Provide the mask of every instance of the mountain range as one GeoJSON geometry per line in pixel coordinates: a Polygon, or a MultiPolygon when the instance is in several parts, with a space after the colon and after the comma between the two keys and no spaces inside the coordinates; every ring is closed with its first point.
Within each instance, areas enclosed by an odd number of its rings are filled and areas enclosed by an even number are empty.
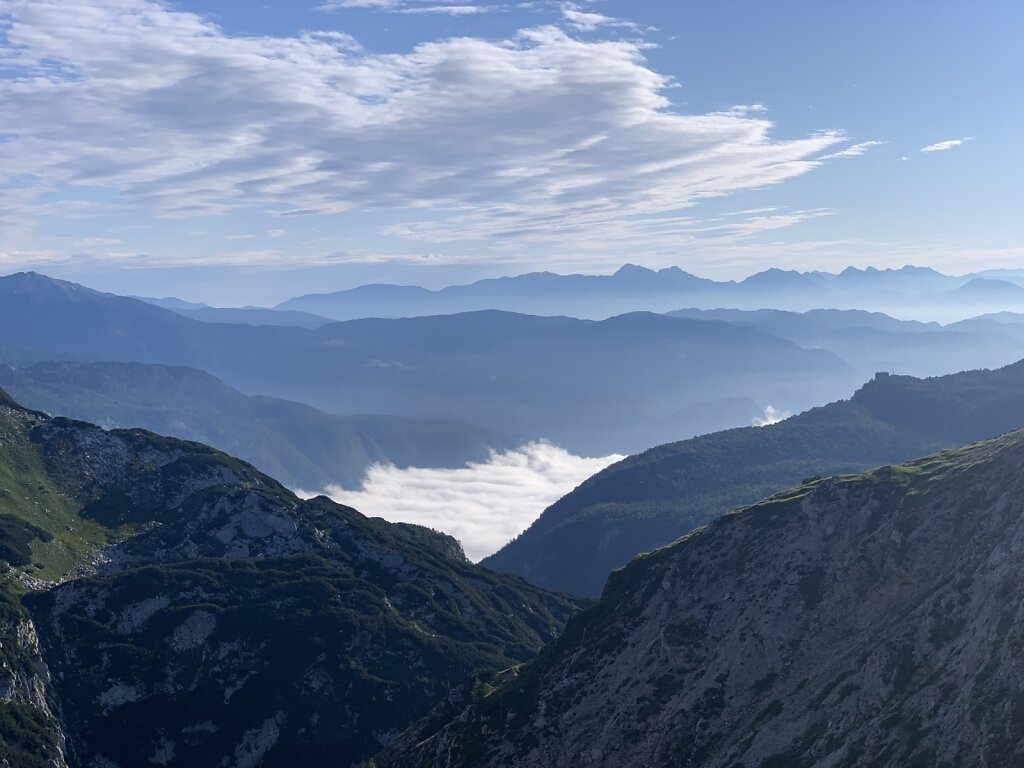
{"type": "Polygon", "coordinates": [[[316,328],[329,324],[332,320],[308,313],[251,306],[222,308],[201,303],[189,302],[171,297],[159,298],[133,297],[150,304],[170,310],[180,315],[203,322],[254,325],[274,325],[316,328]]]}
{"type": "Polygon", "coordinates": [[[1024,330],[1014,313],[1002,313],[995,317],[977,317],[944,325],[908,320],[898,320],[882,313],[853,310],[818,309],[800,313],[778,310],[682,309],[667,313],[671,316],[722,321],[754,328],[768,334],[792,341],[803,347],[825,349],[837,355],[866,377],[880,371],[896,372],[918,376],[931,376],[952,373],[948,363],[953,360],[958,370],[999,367],[1024,356],[1024,330]]]}
{"type": "MultiPolygon", "coordinates": [[[[854,310],[678,309],[668,314],[635,311],[600,321],[489,310],[425,317],[322,323],[270,309],[221,310],[120,297],[25,273],[0,280],[0,381],[35,410],[0,392],[0,762],[20,768],[158,765],[545,768],[552,765],[802,768],[1011,765],[1024,759],[1019,666],[1024,588],[1021,473],[1024,427],[1024,363],[927,378],[879,373],[848,398],[781,420],[761,404],[797,409],[847,393],[867,369],[944,373],[966,361],[987,367],[1021,356],[1024,318],[1003,308],[946,326],[854,310]],[[369,462],[445,467],[544,435],[580,452],[641,445],[702,431],[710,433],[649,448],[600,472],[550,507],[523,535],[477,566],[446,533],[368,518],[323,496],[303,501],[261,469],[297,485],[359,480],[369,462]],[[231,449],[240,459],[201,444],[121,426],[143,426],[231,449]],[[714,432],[721,424],[765,424],[714,432]]],[[[802,275],[810,281],[948,286],[943,275],[905,271],[802,275]]],[[[792,274],[770,270],[751,282],[767,291],[791,290],[792,274]]],[[[949,291],[1013,294],[974,277],[949,291]]],[[[624,275],[640,287],[652,277],[634,270],[624,275]]]]}
{"type": "Polygon", "coordinates": [[[1024,680],[1019,650],[1024,642],[1024,485],[1024,433],[1018,431],[991,441],[858,475],[812,481],[725,516],[613,574],[597,605],[574,618],[557,641],[442,724],[429,718],[390,747],[378,765],[408,768],[546,768],[557,765],[800,768],[1020,765],[1024,759],[1021,723],[1024,680]]]}
{"type": "Polygon", "coordinates": [[[92,363],[59,361],[14,368],[0,363],[0,385],[20,402],[36,410],[100,424],[106,428],[136,427],[213,446],[251,463],[289,487],[316,491],[335,484],[351,489],[359,488],[369,467],[377,463],[400,467],[460,467],[469,462],[488,460],[491,452],[513,449],[520,441],[476,426],[451,422],[434,422],[387,416],[334,416],[299,403],[267,397],[245,395],[211,375],[191,368],[137,363],[92,363]]]}
{"type": "MultiPolygon", "coordinates": [[[[829,351],[804,349],[793,342],[732,324],[634,313],[599,322],[565,317],[537,317],[497,311],[392,320],[361,320],[330,324],[317,329],[200,322],[137,300],[105,294],[35,274],[20,274],[0,279],[0,349],[11,359],[135,362],[188,366],[211,373],[242,392],[294,400],[334,414],[383,414],[435,421],[467,422],[517,437],[549,439],[577,453],[589,455],[629,452],[690,434],[677,416],[683,408],[744,398],[782,410],[798,410],[848,393],[862,376],[829,351]]],[[[746,407],[738,423],[726,410],[724,423],[702,423],[700,428],[715,429],[750,422],[746,407]]]]}
{"type": "Polygon", "coordinates": [[[583,595],[598,596],[610,572],[627,564],[635,555],[656,549],[740,505],[749,504],[809,477],[853,472],[990,437],[1024,426],[1024,365],[1024,361],[996,370],[980,370],[927,379],[881,374],[862,387],[851,398],[813,409],[770,426],[729,430],[656,447],[610,466],[546,509],[524,533],[482,563],[488,567],[522,576],[539,585],[583,595]]]}
{"type": "Polygon", "coordinates": [[[867,309],[953,321],[995,309],[1024,310],[1024,281],[1019,274],[948,276],[929,268],[906,266],[900,269],[848,268],[837,274],[769,269],[739,281],[715,281],[695,276],[675,266],[655,271],[627,263],[612,275],[564,275],[542,272],[485,280],[433,290],[412,286],[377,284],[329,293],[303,295],[281,303],[275,309],[310,313],[340,321],[364,317],[400,317],[497,309],[540,315],[563,314],[596,320],[634,311],[667,312],[681,307],[758,309],[771,308],[801,311],[820,308],[867,309]]]}
{"type": "Polygon", "coordinates": [[[469,563],[455,539],[428,529],[371,519],[322,497],[303,501],[253,467],[210,448],[137,430],[111,430],[26,410],[0,391],[0,556],[6,563],[0,581],[0,757],[11,766],[230,766],[359,765],[466,681],[525,661],[556,635],[581,601],[535,588],[517,578],[496,574],[469,563]]]}

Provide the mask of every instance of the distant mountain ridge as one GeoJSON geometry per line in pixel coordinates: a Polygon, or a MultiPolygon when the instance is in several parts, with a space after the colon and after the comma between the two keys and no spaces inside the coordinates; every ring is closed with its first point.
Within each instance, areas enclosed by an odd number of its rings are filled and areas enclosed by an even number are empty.
{"type": "Polygon", "coordinates": [[[210,306],[205,304],[184,301],[173,297],[161,298],[132,297],[153,305],[174,311],[180,315],[205,322],[256,325],[278,325],[311,328],[321,327],[335,321],[304,312],[272,309],[252,306],[223,308],[210,306]]]}
{"type": "MultiPolygon", "coordinates": [[[[36,360],[135,362],[192,367],[209,372],[239,390],[306,403],[325,412],[341,414],[386,414],[424,420],[472,423],[494,431],[532,439],[546,438],[582,455],[603,455],[633,451],[677,437],[687,428],[672,416],[689,406],[734,398],[753,398],[759,405],[794,410],[846,393],[862,377],[830,351],[808,349],[757,330],[721,323],[634,312],[599,322],[563,317],[541,317],[491,310],[465,314],[388,320],[364,319],[312,328],[200,322],[137,300],[104,294],[33,274],[0,278],[0,347],[5,354],[30,351],[36,360]]],[[[733,426],[736,422],[700,425],[706,429],[733,426]]]]}
{"type": "Polygon", "coordinates": [[[848,268],[839,273],[807,272],[770,268],[739,281],[717,281],[698,277],[675,267],[653,270],[628,263],[611,275],[560,274],[541,272],[485,280],[433,290],[418,287],[376,284],[330,293],[302,295],[279,304],[277,310],[303,311],[341,321],[363,317],[402,317],[496,309],[542,315],[563,314],[595,320],[633,311],[665,312],[682,307],[760,309],[767,307],[800,311],[824,307],[940,313],[953,320],[990,310],[980,309],[990,302],[1011,302],[1013,306],[996,309],[1024,308],[1024,288],[1014,292],[1012,278],[997,280],[969,275],[958,277],[948,276],[929,268],[906,266],[898,269],[848,268]]]}
{"type": "Polygon", "coordinates": [[[469,424],[425,421],[385,416],[334,416],[299,403],[273,398],[244,395],[208,373],[189,368],[137,363],[87,363],[63,361],[38,363],[21,369],[0,364],[0,385],[26,406],[45,412],[100,424],[107,428],[134,427],[206,444],[240,457],[292,488],[315,492],[332,485],[358,489],[370,465],[389,464],[399,467],[460,467],[471,461],[486,461],[492,452],[516,448],[522,441],[469,424]]]}
{"type": "Polygon", "coordinates": [[[522,535],[482,562],[489,568],[522,576],[539,585],[594,597],[599,594],[609,574],[640,553],[656,549],[742,504],[748,504],[812,476],[854,472],[997,435],[1024,425],[1024,365],[1023,361],[1000,369],[974,371],[927,379],[880,375],[857,391],[852,398],[811,410],[770,426],[730,430],[656,447],[610,466],[549,507],[522,535]]]}
{"type": "Polygon", "coordinates": [[[723,321],[754,328],[766,333],[792,341],[806,348],[826,349],[836,354],[857,369],[865,378],[879,371],[891,371],[919,376],[930,376],[951,373],[949,362],[955,359],[957,368],[964,370],[1001,367],[1010,361],[1024,357],[1024,329],[1008,322],[1011,313],[1002,313],[992,318],[975,318],[945,325],[896,319],[884,314],[855,310],[818,309],[800,313],[770,309],[752,310],[722,309],[683,309],[667,313],[671,316],[723,321]]]}

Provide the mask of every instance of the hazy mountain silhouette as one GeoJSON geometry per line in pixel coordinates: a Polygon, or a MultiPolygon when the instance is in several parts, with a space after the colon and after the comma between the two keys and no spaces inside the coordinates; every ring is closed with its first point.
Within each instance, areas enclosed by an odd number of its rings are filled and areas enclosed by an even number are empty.
{"type": "Polygon", "coordinates": [[[975,371],[928,379],[882,375],[862,387],[853,397],[793,417],[772,426],[731,430],[656,447],[608,467],[548,508],[528,530],[484,562],[488,567],[524,576],[538,585],[597,596],[611,570],[621,567],[639,553],[655,549],[741,504],[748,504],[810,476],[850,472],[984,439],[1024,425],[1024,361],[993,371],[975,371]]]}
{"type": "Polygon", "coordinates": [[[952,277],[928,268],[908,266],[899,269],[847,268],[838,274],[769,269],[739,281],[720,282],[697,277],[676,267],[654,270],[627,264],[611,275],[562,275],[546,272],[486,280],[434,290],[410,286],[374,285],[330,293],[302,295],[282,303],[277,309],[307,312],[339,320],[367,317],[401,317],[496,309],[535,314],[601,319],[632,311],[667,312],[681,307],[761,309],[767,307],[799,311],[823,307],[924,313],[955,320],[979,312],[978,305],[988,305],[988,310],[1024,308],[1024,288],[1014,292],[1012,282],[979,278],[980,285],[969,276],[952,277]]]}
{"type": "Polygon", "coordinates": [[[963,321],[946,325],[898,320],[884,314],[853,310],[815,310],[799,313],[771,310],[685,309],[667,313],[672,316],[719,320],[748,326],[779,337],[788,339],[804,347],[827,349],[847,361],[866,377],[878,371],[891,371],[920,376],[942,375],[956,370],[999,367],[1024,356],[1024,327],[1011,327],[996,321],[963,321]]]}
{"type": "Polygon", "coordinates": [[[514,448],[520,441],[471,425],[448,422],[431,422],[388,416],[335,416],[298,403],[268,397],[246,396],[208,373],[189,368],[135,363],[44,362],[19,370],[0,364],[0,385],[26,406],[49,413],[97,423],[107,427],[137,427],[206,444],[238,456],[291,487],[317,492],[332,483],[357,488],[370,464],[386,463],[401,467],[459,467],[470,461],[487,460],[490,451],[514,448]]]}
{"type": "Polygon", "coordinates": [[[317,328],[333,322],[329,319],[303,312],[253,307],[224,308],[184,301],[173,297],[159,298],[134,297],[150,304],[171,310],[186,317],[206,322],[257,325],[278,325],[317,328]]]}
{"type": "MultiPolygon", "coordinates": [[[[859,377],[846,363],[827,351],[804,349],[790,341],[731,324],[634,313],[599,322],[560,317],[538,317],[495,311],[393,320],[357,320],[312,329],[199,322],[137,300],[105,294],[37,275],[25,274],[0,279],[0,347],[57,359],[157,363],[195,367],[212,373],[238,389],[307,403],[324,411],[345,414],[388,414],[420,419],[469,422],[509,434],[551,439],[578,453],[590,454],[632,451],[693,433],[672,416],[691,405],[732,398],[748,398],[784,410],[796,410],[850,391],[859,377]]],[[[699,425],[702,430],[736,425],[728,422],[699,425]]]]}

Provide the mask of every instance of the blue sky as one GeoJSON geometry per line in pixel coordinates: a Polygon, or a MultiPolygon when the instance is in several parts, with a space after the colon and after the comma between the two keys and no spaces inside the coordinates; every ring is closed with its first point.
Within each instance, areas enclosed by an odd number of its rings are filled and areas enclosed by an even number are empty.
{"type": "Polygon", "coordinates": [[[31,268],[120,292],[176,295],[223,304],[274,302],[293,294],[381,280],[437,285],[534,269],[607,273],[625,261],[656,267],[672,265],[717,278],[741,277],[767,267],[838,270],[846,266],[927,264],[953,273],[1024,265],[1024,242],[1019,229],[1023,59],[1018,42],[1024,11],[1020,2],[680,2],[489,2],[426,0],[224,0],[0,0],[0,272],[31,268]]]}

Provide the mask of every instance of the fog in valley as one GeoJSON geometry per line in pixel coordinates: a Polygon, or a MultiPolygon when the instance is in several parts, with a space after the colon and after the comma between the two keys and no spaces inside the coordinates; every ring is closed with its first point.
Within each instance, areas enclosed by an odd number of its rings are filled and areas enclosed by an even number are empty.
{"type": "MultiPolygon", "coordinates": [[[[528,527],[545,508],[594,474],[624,457],[617,455],[595,458],[578,457],[550,443],[534,442],[514,451],[493,453],[488,461],[453,469],[398,468],[387,465],[374,465],[368,471],[361,490],[351,491],[338,486],[329,486],[323,491],[339,503],[355,507],[367,515],[393,521],[419,524],[453,535],[462,543],[468,558],[477,561],[493,553],[528,527]]],[[[300,495],[309,496],[309,492],[300,490],[300,495]]]]}

